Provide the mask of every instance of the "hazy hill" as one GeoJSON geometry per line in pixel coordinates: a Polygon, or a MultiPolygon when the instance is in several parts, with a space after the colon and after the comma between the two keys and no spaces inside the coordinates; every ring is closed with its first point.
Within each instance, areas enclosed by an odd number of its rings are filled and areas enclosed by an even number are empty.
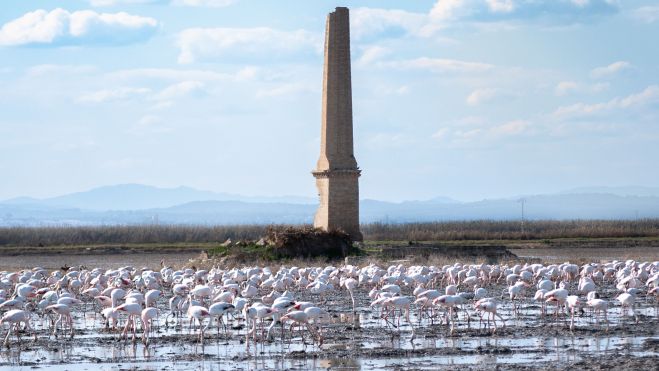
{"type": "Polygon", "coordinates": [[[95,188],[88,191],[73,193],[56,197],[43,199],[37,199],[26,197],[21,197],[1,202],[0,204],[25,205],[34,205],[104,211],[105,210],[140,210],[156,208],[164,208],[196,201],[234,201],[257,202],[281,202],[297,204],[302,203],[315,203],[314,199],[293,196],[271,197],[254,197],[200,190],[188,187],[165,188],[136,184],[124,184],[95,188]]]}
{"type": "Polygon", "coordinates": [[[626,186],[622,187],[603,187],[586,187],[576,188],[560,192],[560,194],[609,194],[621,196],[650,196],[659,197],[659,187],[626,186]]]}
{"type": "MultiPolygon", "coordinates": [[[[0,203],[0,225],[66,225],[159,223],[166,224],[234,224],[311,223],[316,209],[316,200],[299,197],[267,198],[249,197],[204,191],[183,187],[169,189],[137,185],[123,185],[102,188],[43,200],[22,197],[0,203]]],[[[659,218],[659,196],[653,194],[654,188],[634,187],[616,188],[594,187],[547,195],[525,196],[525,219],[614,219],[659,218]],[[616,193],[628,193],[636,190],[644,195],[621,195],[616,193]]],[[[392,223],[443,220],[472,220],[483,219],[506,220],[521,218],[521,204],[518,199],[499,199],[474,202],[459,202],[443,196],[425,201],[409,201],[396,203],[365,199],[360,202],[361,221],[365,223],[372,222],[388,222],[392,223]]]]}

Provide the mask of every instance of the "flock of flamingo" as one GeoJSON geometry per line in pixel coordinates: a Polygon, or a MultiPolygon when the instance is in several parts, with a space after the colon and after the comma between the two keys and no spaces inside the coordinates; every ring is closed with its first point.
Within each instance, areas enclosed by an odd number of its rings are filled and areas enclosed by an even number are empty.
{"type": "Polygon", "coordinates": [[[445,322],[452,335],[462,314],[469,327],[472,315],[480,317],[479,325],[497,332],[497,317],[504,328],[506,320],[497,311],[498,306],[507,301],[512,308],[509,315],[516,317],[526,308],[533,306],[550,320],[567,322],[570,316],[570,329],[574,328],[574,317],[590,307],[595,322],[605,321],[607,332],[612,311],[623,318],[630,313],[638,323],[639,317],[633,308],[643,300],[653,302],[656,317],[659,294],[659,262],[639,262],[630,260],[606,263],[574,264],[521,264],[513,265],[459,264],[439,266],[412,266],[394,265],[384,268],[374,264],[359,267],[350,265],[319,267],[282,267],[276,271],[263,267],[199,270],[189,268],[177,270],[163,265],[161,270],[128,267],[106,270],[98,268],[48,271],[39,267],[12,272],[0,271],[0,326],[8,326],[3,345],[9,347],[12,332],[19,343],[21,333],[37,336],[32,322],[40,319],[49,330],[47,336],[75,336],[76,326],[73,314],[80,314],[91,306],[102,315],[100,322],[127,340],[132,333],[132,341],[136,342],[139,325],[144,343],[148,345],[157,326],[187,326],[203,344],[205,332],[215,324],[219,337],[221,328],[229,338],[229,322],[233,321],[234,329],[245,328],[246,343],[271,340],[279,326],[282,338],[297,325],[304,343],[305,332],[309,333],[313,342],[319,346],[323,344],[323,326],[330,318],[329,303],[352,303],[352,312],[372,312],[383,326],[400,329],[404,317],[414,333],[415,326],[445,322]],[[355,297],[366,302],[365,294],[371,299],[370,306],[358,306],[355,297]],[[411,310],[419,320],[415,325],[410,318],[411,310]]]}

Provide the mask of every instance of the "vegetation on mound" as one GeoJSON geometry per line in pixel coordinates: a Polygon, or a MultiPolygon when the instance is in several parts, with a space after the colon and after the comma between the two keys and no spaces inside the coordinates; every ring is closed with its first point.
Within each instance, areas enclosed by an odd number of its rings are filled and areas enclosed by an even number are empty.
{"type": "Polygon", "coordinates": [[[309,227],[268,227],[265,237],[257,241],[251,240],[244,240],[234,243],[229,240],[217,247],[208,250],[209,257],[229,258],[236,261],[244,262],[258,260],[271,261],[285,259],[305,259],[321,257],[329,259],[336,259],[360,253],[358,249],[354,247],[351,238],[344,232],[336,230],[327,232],[309,227]]]}

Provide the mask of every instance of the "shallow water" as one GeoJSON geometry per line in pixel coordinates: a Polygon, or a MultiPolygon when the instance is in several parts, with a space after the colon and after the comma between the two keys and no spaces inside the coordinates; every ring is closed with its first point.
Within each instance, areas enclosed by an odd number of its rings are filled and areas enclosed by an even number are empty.
{"type": "MultiPolygon", "coordinates": [[[[349,296],[342,292],[333,294],[324,300],[305,291],[295,291],[296,299],[320,303],[330,314],[329,320],[322,325],[325,341],[322,348],[312,344],[309,334],[304,334],[307,344],[302,343],[301,332],[284,331],[285,341],[279,326],[274,327],[275,341],[246,345],[242,319],[231,319],[228,338],[214,326],[207,331],[203,346],[189,330],[187,319],[182,319],[176,327],[171,317],[169,326],[164,325],[167,312],[166,297],[159,301],[161,314],[150,344],[146,346],[139,341],[141,330],[137,332],[138,342],[119,340],[119,333],[105,330],[100,318],[90,303],[80,306],[74,316],[76,333],[74,339],[50,336],[51,328],[47,317],[34,317],[32,323],[39,335],[36,343],[24,333],[21,346],[0,350],[0,368],[15,369],[23,367],[54,368],[73,370],[136,369],[159,370],[185,369],[208,370],[251,370],[274,369],[311,370],[337,369],[342,370],[371,370],[405,368],[429,370],[442,366],[465,365],[488,369],[495,365],[513,366],[518,364],[545,367],[564,366],[595,357],[604,361],[621,358],[652,357],[659,360],[655,344],[659,343],[659,322],[655,305],[641,297],[635,310],[639,323],[628,313],[622,313],[616,302],[608,311],[608,330],[602,318],[596,320],[588,310],[574,318],[575,331],[569,331],[570,316],[554,320],[554,307],[548,306],[548,315],[542,316],[540,305],[529,298],[535,290],[529,289],[517,315],[510,300],[502,298],[497,312],[505,319],[505,327],[497,318],[497,333],[479,322],[479,318],[473,310],[458,310],[455,319],[455,334],[451,335],[446,322],[446,312],[437,309],[432,319],[413,310],[409,321],[403,316],[388,323],[380,317],[380,310],[371,308],[366,288],[356,290],[357,314],[353,315],[349,296]]],[[[169,262],[185,262],[197,254],[174,254],[86,255],[26,257],[2,257],[0,269],[41,265],[48,269],[56,269],[65,264],[114,268],[125,265],[157,267],[162,256],[169,262]]],[[[599,290],[611,303],[617,293],[610,283],[599,290]]],[[[488,288],[491,296],[500,297],[505,287],[500,284],[488,288]]],[[[410,295],[411,288],[404,288],[404,294],[410,295]]]]}

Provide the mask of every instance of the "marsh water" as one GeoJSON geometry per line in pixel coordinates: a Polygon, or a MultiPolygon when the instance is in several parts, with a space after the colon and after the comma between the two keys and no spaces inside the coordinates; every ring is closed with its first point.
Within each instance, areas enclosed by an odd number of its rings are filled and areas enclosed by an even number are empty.
{"type": "MultiPolygon", "coordinates": [[[[146,346],[139,340],[140,330],[136,341],[120,339],[119,332],[106,329],[92,302],[84,304],[74,317],[75,338],[50,336],[50,320],[47,316],[33,318],[33,325],[38,333],[36,341],[24,333],[21,345],[0,350],[0,367],[10,369],[27,367],[42,369],[52,368],[72,370],[133,369],[162,370],[183,369],[212,370],[251,370],[274,369],[309,370],[356,370],[411,369],[428,370],[459,365],[479,369],[490,369],[495,366],[512,369],[530,367],[553,369],[587,368],[594,364],[616,364],[627,368],[651,369],[659,363],[659,323],[656,303],[642,299],[636,309],[637,321],[618,306],[609,309],[608,325],[587,311],[575,317],[575,329],[571,332],[564,317],[542,316],[540,306],[526,298],[519,314],[515,315],[509,300],[502,300],[499,313],[506,321],[504,328],[500,322],[495,333],[472,311],[458,313],[456,329],[452,335],[442,318],[420,317],[413,309],[409,322],[402,317],[396,325],[383,321],[378,310],[370,307],[370,301],[365,290],[357,289],[357,313],[353,314],[349,297],[344,292],[331,294],[326,299],[297,292],[301,299],[316,302],[328,310],[330,319],[321,326],[325,340],[321,348],[304,332],[275,328],[275,339],[270,342],[246,342],[244,323],[240,317],[230,319],[228,333],[212,326],[202,343],[190,329],[187,319],[164,318],[167,311],[166,300],[161,299],[159,306],[162,312],[150,343],[146,346]]],[[[165,255],[147,254],[113,255],[70,255],[15,257],[1,257],[0,270],[24,268],[40,265],[47,269],[57,269],[63,265],[114,268],[127,265],[157,267],[162,257],[171,264],[184,265],[197,254],[178,253],[165,255]]],[[[502,285],[492,289],[494,295],[499,295],[506,287],[502,285]]],[[[614,295],[615,288],[602,288],[606,295],[614,295]]]]}

